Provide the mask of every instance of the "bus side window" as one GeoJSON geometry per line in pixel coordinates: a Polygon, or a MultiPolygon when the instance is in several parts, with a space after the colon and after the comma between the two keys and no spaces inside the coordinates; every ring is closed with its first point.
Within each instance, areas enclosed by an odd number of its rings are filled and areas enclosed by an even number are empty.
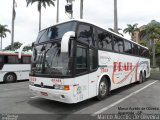
{"type": "Polygon", "coordinates": [[[134,44],[132,44],[132,51],[133,55],[138,56],[139,54],[139,52],[138,45],[134,44]]]}
{"type": "Polygon", "coordinates": [[[77,46],[76,51],[76,74],[78,74],[83,73],[87,71],[87,48],[81,46],[77,46]]]}
{"type": "Polygon", "coordinates": [[[114,45],[113,43],[114,49],[116,52],[120,52],[120,53],[124,52],[124,46],[123,39],[116,37],[113,38],[114,42],[114,45]]]}
{"type": "Polygon", "coordinates": [[[23,56],[22,59],[22,63],[25,64],[30,64],[31,62],[31,57],[29,56],[23,56]]]}
{"type": "Polygon", "coordinates": [[[8,63],[11,64],[18,64],[19,63],[18,56],[14,56],[10,55],[9,57],[8,55],[8,63]]]}
{"type": "Polygon", "coordinates": [[[104,31],[100,30],[98,30],[98,36],[99,44],[99,48],[105,49],[108,50],[112,50],[112,38],[111,34],[108,33],[104,31]]]}
{"type": "Polygon", "coordinates": [[[125,53],[132,54],[132,47],[130,42],[125,40],[124,44],[125,42],[125,53]]]}
{"type": "Polygon", "coordinates": [[[90,61],[89,59],[90,63],[90,71],[92,71],[96,69],[98,65],[97,54],[96,50],[94,49],[90,49],[89,52],[89,57],[90,61]]]}
{"type": "Polygon", "coordinates": [[[4,64],[7,64],[8,62],[8,56],[4,56],[4,64]]]}
{"type": "Polygon", "coordinates": [[[93,43],[92,38],[92,31],[90,26],[81,24],[79,25],[78,34],[78,40],[82,42],[87,44],[91,44],[92,43],[93,45],[92,41],[93,43]]]}
{"type": "Polygon", "coordinates": [[[93,32],[92,37],[92,43],[89,45],[94,45],[92,46],[97,47],[97,42],[96,29],[95,27],[92,27],[93,32]]]}

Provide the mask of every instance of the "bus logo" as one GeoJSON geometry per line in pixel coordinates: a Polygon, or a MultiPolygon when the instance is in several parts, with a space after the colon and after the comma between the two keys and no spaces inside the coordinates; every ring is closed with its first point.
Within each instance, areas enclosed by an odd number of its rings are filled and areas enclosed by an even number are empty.
{"type": "Polygon", "coordinates": [[[105,53],[100,53],[100,54],[99,58],[101,63],[104,64],[106,64],[111,61],[111,58],[105,53]]]}

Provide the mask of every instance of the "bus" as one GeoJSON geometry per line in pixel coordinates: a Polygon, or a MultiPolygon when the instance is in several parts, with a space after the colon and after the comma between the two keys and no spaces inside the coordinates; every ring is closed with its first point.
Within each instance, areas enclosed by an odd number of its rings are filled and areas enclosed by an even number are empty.
{"type": "Polygon", "coordinates": [[[22,51],[21,56],[20,60],[18,56],[19,56],[18,52],[12,51],[0,51],[0,82],[8,83],[15,82],[20,80],[24,80],[29,79],[29,72],[31,68],[30,69],[31,63],[31,59],[32,53],[28,52],[23,52],[22,51]]]}
{"type": "Polygon", "coordinates": [[[84,100],[94,97],[96,97],[100,100],[106,98],[110,91],[132,83],[137,82],[141,83],[147,79],[150,75],[150,65],[149,52],[148,48],[147,48],[110,31],[103,29],[103,28],[89,22],[82,20],[71,20],[66,22],[60,23],[40,31],[36,40],[33,45],[33,54],[31,62],[31,67],[29,83],[29,87],[31,91],[35,96],[65,103],[77,103],[84,100]]]}

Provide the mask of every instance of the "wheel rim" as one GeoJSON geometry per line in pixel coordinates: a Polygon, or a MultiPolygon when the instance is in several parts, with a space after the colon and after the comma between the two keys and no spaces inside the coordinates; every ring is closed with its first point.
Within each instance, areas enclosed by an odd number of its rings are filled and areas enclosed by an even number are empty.
{"type": "Polygon", "coordinates": [[[8,75],[7,77],[7,81],[12,82],[14,79],[13,75],[8,75]]]}
{"type": "Polygon", "coordinates": [[[103,97],[105,95],[107,90],[107,86],[105,82],[101,82],[100,85],[100,93],[103,97]]]}

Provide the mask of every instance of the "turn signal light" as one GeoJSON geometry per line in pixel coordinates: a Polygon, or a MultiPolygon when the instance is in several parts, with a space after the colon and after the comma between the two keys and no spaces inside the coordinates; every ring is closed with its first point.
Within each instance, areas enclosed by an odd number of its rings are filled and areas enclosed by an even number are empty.
{"type": "Polygon", "coordinates": [[[65,85],[64,88],[64,90],[70,90],[70,89],[69,85],[65,85]]]}
{"type": "Polygon", "coordinates": [[[54,85],[54,89],[63,90],[70,90],[70,89],[69,85],[54,85]]]}

